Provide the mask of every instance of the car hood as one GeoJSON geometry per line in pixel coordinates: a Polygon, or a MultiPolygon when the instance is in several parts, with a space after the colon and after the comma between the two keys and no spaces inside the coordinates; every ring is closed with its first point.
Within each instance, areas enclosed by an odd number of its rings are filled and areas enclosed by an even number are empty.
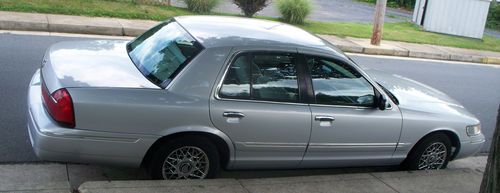
{"type": "Polygon", "coordinates": [[[365,72],[369,74],[369,76],[387,89],[394,95],[395,95],[399,102],[399,108],[403,111],[409,111],[436,114],[451,114],[470,117],[475,117],[467,111],[461,104],[444,93],[427,85],[399,75],[387,73],[379,70],[371,69],[365,69],[365,72]]]}
{"type": "Polygon", "coordinates": [[[129,57],[126,48],[128,41],[114,40],[110,41],[106,40],[94,40],[92,41],[75,41],[61,42],[53,45],[48,51],[44,60],[44,65],[42,68],[44,79],[54,79],[49,81],[55,82],[58,87],[107,87],[130,88],[160,88],[148,80],[135,66],[129,57]]]}

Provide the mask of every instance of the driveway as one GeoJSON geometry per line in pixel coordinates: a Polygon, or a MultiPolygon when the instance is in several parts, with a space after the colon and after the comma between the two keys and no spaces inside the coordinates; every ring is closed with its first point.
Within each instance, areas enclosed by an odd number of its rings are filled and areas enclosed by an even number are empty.
{"type": "MultiPolygon", "coordinates": [[[[355,22],[372,23],[375,9],[373,4],[365,3],[354,0],[311,0],[313,5],[312,13],[308,17],[309,20],[320,21],[355,22]]],[[[411,20],[411,12],[398,9],[388,8],[386,14],[386,22],[398,22],[411,20]]],[[[237,14],[241,13],[240,9],[232,3],[232,0],[221,0],[221,2],[213,11],[217,12],[232,13],[237,14]]],[[[271,1],[271,4],[261,11],[258,15],[262,16],[279,17],[280,15],[276,6],[276,1],[271,1]]],[[[172,5],[180,7],[186,7],[182,0],[172,0],[172,5]]]]}

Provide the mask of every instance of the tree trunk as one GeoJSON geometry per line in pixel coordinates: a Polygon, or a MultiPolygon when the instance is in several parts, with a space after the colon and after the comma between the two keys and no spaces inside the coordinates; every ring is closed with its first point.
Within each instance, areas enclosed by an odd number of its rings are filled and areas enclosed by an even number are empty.
{"type": "Polygon", "coordinates": [[[376,7],[376,9],[374,18],[373,35],[372,33],[371,44],[374,45],[380,45],[382,34],[384,22],[386,8],[387,0],[377,0],[376,7]]]}
{"type": "Polygon", "coordinates": [[[487,164],[483,177],[480,189],[480,193],[496,193],[500,192],[500,178],[499,180],[500,174],[500,136],[499,132],[500,128],[500,105],[498,111],[496,128],[493,137],[487,164]]]}

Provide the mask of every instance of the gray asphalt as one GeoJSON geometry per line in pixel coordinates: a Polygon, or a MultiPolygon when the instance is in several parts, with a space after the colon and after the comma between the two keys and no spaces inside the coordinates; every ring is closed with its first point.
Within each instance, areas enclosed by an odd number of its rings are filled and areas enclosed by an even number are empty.
{"type": "MultiPolygon", "coordinates": [[[[31,149],[26,128],[26,97],[29,80],[39,66],[45,50],[52,44],[60,41],[82,39],[78,38],[24,35],[0,34],[0,162],[27,162],[38,161],[31,149]]],[[[367,56],[353,56],[353,59],[365,67],[376,68],[403,75],[430,85],[443,91],[464,104],[468,109],[482,121],[484,133],[491,138],[495,121],[496,111],[500,101],[500,68],[485,66],[454,64],[447,62],[423,61],[406,60],[399,58],[379,58],[367,56]]]]}
{"type": "MultiPolygon", "coordinates": [[[[353,0],[310,0],[313,8],[311,13],[308,17],[309,20],[320,21],[356,22],[367,23],[372,23],[375,9],[373,4],[366,3],[353,0]]],[[[386,17],[386,22],[398,22],[411,20],[411,12],[399,9],[387,8],[386,17]]],[[[227,13],[240,14],[241,12],[239,8],[231,2],[233,0],[221,0],[218,6],[212,11],[227,13]]],[[[269,5],[260,12],[256,14],[260,16],[280,17],[276,4],[276,1],[271,1],[270,5],[269,5]]],[[[186,7],[182,0],[172,0],[172,5],[180,7],[186,7]]]]}

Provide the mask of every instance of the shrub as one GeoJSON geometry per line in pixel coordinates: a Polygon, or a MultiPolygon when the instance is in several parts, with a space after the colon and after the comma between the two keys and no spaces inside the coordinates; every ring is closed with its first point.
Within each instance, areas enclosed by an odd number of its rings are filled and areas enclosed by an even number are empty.
{"type": "Polygon", "coordinates": [[[242,11],[246,17],[251,17],[256,13],[260,11],[268,5],[269,1],[270,0],[233,0],[234,4],[236,4],[242,11]]]}
{"type": "Polygon", "coordinates": [[[488,12],[487,27],[489,28],[497,30],[500,30],[500,4],[498,3],[492,2],[490,6],[489,13],[488,12]]]}
{"type": "Polygon", "coordinates": [[[304,23],[304,21],[307,16],[311,11],[311,4],[309,0],[278,0],[278,8],[282,16],[283,20],[289,23],[293,23],[298,24],[304,23]]]}
{"type": "Polygon", "coordinates": [[[187,9],[193,12],[198,13],[210,13],[211,10],[218,4],[219,0],[184,0],[187,6],[187,9]]]}

